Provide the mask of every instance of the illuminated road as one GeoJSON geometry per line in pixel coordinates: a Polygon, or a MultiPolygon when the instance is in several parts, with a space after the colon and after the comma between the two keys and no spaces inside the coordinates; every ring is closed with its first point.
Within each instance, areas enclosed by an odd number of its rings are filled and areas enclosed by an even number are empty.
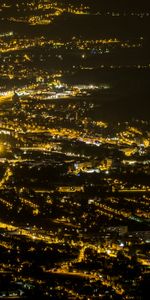
{"type": "Polygon", "coordinates": [[[3,102],[7,101],[11,101],[14,94],[13,92],[6,92],[8,93],[0,94],[0,103],[3,102]]]}
{"type": "Polygon", "coordinates": [[[54,244],[54,243],[58,244],[63,242],[63,240],[61,240],[54,236],[49,236],[43,233],[44,232],[39,232],[39,229],[34,228],[30,227],[29,229],[26,229],[9,224],[1,222],[0,223],[0,229],[8,230],[7,231],[7,232],[15,235],[16,234],[21,236],[25,236],[27,238],[31,239],[35,241],[42,241],[48,244],[54,244]]]}
{"type": "MultiPolygon", "coordinates": [[[[104,248],[102,248],[99,246],[94,245],[90,244],[84,244],[82,241],[82,245],[81,247],[81,242],[79,243],[75,243],[74,241],[73,245],[74,245],[78,248],[80,248],[78,257],[76,259],[61,264],[59,268],[54,270],[49,269],[51,270],[42,269],[45,273],[62,275],[67,276],[76,276],[91,280],[98,281],[100,281],[102,285],[109,287],[111,287],[116,293],[117,294],[121,295],[125,292],[124,291],[121,285],[116,285],[114,281],[111,278],[107,279],[103,277],[104,276],[98,273],[100,272],[93,272],[89,273],[82,271],[74,269],[73,268],[73,264],[76,263],[81,263],[85,258],[85,252],[87,248],[93,249],[98,253],[102,253],[102,252],[108,255],[108,256],[112,256],[111,255],[112,250],[104,248]]],[[[50,236],[46,235],[43,231],[39,231],[39,229],[33,227],[26,229],[14,226],[14,225],[9,224],[0,222],[0,229],[3,229],[8,231],[6,232],[11,234],[18,235],[24,237],[37,241],[42,241],[48,244],[63,244],[61,243],[65,241],[63,239],[61,240],[55,236],[50,236]]]]}
{"type": "Polygon", "coordinates": [[[5,187],[6,184],[8,180],[9,180],[13,173],[12,172],[9,166],[6,170],[2,179],[0,182],[0,189],[5,187]]]}

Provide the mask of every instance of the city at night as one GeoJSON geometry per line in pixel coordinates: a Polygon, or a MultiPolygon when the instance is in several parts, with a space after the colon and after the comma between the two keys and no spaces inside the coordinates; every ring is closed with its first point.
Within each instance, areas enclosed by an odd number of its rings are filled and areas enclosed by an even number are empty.
{"type": "Polygon", "coordinates": [[[1,0],[0,5],[0,299],[15,299],[26,300],[30,299],[117,300],[148,300],[150,272],[150,3],[145,0],[25,0],[1,0]]]}

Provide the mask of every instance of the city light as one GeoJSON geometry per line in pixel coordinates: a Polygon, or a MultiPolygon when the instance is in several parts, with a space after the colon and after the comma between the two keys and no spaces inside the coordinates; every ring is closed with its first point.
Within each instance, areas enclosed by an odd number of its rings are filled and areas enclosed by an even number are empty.
{"type": "Polygon", "coordinates": [[[3,0],[0,6],[0,58],[1,62],[0,75],[0,261],[0,299],[68,299],[81,300],[85,299],[142,300],[148,295],[150,231],[150,180],[150,103],[149,74],[150,66],[149,47],[150,43],[149,28],[150,11],[145,0],[141,4],[137,1],[81,0],[33,0],[29,1],[17,0],[3,0]]]}

